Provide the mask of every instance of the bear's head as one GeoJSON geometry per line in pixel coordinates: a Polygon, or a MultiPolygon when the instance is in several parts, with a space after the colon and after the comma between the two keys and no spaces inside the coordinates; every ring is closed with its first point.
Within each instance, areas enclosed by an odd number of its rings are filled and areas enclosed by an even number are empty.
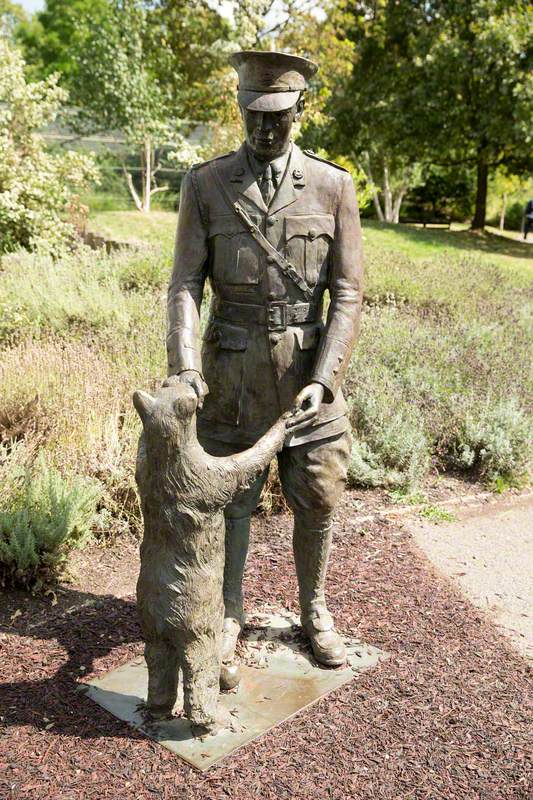
{"type": "Polygon", "coordinates": [[[147,443],[165,440],[173,446],[178,446],[188,440],[192,436],[196,437],[196,411],[198,403],[198,399],[194,390],[190,385],[183,383],[173,383],[159,389],[153,396],[143,391],[135,391],[133,395],[133,403],[142,421],[147,443]]]}

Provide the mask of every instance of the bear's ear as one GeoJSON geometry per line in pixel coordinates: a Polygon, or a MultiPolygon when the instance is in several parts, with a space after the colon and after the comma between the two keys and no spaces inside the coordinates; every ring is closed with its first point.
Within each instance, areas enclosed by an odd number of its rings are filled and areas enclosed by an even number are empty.
{"type": "Polygon", "coordinates": [[[152,411],[155,404],[155,399],[148,393],[139,390],[134,392],[133,397],[133,404],[144,424],[147,417],[152,411]]]}

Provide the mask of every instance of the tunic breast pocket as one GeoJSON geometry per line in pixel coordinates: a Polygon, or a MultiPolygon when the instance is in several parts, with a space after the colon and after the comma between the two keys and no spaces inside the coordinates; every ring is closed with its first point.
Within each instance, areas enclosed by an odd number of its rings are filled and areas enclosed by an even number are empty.
{"type": "MultiPolygon", "coordinates": [[[[214,280],[219,284],[240,285],[258,284],[260,278],[259,267],[260,261],[256,243],[248,232],[243,229],[238,220],[232,215],[225,215],[211,219],[209,226],[209,243],[211,272],[214,280]]],[[[253,220],[257,223],[261,220],[257,217],[253,220]]]]}
{"type": "Polygon", "coordinates": [[[335,223],[333,215],[314,215],[285,216],[285,254],[288,259],[305,279],[309,285],[314,286],[318,281],[322,271],[327,272],[329,250],[334,237],[335,223]]]}

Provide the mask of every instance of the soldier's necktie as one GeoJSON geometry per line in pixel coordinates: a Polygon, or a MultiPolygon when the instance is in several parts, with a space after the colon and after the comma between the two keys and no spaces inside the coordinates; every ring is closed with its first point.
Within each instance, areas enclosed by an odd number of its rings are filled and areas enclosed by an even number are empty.
{"type": "Polygon", "coordinates": [[[270,163],[268,163],[263,173],[261,184],[261,192],[266,205],[269,206],[275,192],[274,177],[274,173],[270,163]]]}

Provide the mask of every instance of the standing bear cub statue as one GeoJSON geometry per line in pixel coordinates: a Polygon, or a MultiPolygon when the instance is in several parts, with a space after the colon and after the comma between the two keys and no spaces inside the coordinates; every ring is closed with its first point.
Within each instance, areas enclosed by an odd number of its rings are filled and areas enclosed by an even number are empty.
{"type": "Polygon", "coordinates": [[[144,426],[138,449],[136,472],[144,522],[144,535],[141,547],[141,566],[137,586],[137,603],[145,645],[145,656],[149,677],[146,709],[150,718],[155,720],[169,717],[177,698],[178,678],[181,671],[183,682],[184,712],[192,724],[193,732],[200,735],[218,729],[217,706],[221,665],[221,636],[223,617],[223,598],[222,594],[225,544],[224,507],[262,472],[283,445],[286,428],[286,414],[253,447],[230,457],[221,458],[209,456],[197,441],[196,424],[197,395],[189,385],[170,378],[154,396],[138,390],[132,400],[144,426]]]}

